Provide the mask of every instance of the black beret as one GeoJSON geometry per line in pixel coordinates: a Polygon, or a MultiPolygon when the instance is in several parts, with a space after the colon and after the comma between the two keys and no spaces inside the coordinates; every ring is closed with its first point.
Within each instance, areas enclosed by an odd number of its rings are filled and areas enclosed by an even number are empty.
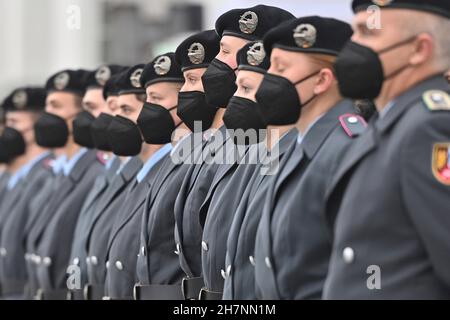
{"type": "Polygon", "coordinates": [[[117,87],[118,93],[119,95],[128,94],[141,94],[145,93],[145,88],[141,84],[140,79],[145,66],[144,64],[138,64],[127,69],[125,72],[121,73],[115,84],[117,87]]]}
{"type": "Polygon", "coordinates": [[[170,52],[162,55],[157,56],[154,60],[147,64],[145,67],[140,80],[143,87],[146,88],[150,85],[159,82],[184,82],[183,72],[182,74],[181,68],[175,58],[175,53],[170,52]]]}
{"type": "Polygon", "coordinates": [[[269,69],[270,65],[270,56],[266,54],[263,43],[262,41],[254,41],[247,44],[237,52],[238,70],[248,70],[257,72],[264,73],[269,69]]]}
{"type": "Polygon", "coordinates": [[[91,72],[89,72],[87,79],[86,89],[103,88],[108,80],[114,75],[121,72],[126,70],[127,68],[122,66],[116,65],[103,65],[91,72]]]}
{"type": "Polygon", "coordinates": [[[46,88],[47,92],[59,91],[72,93],[81,96],[83,96],[87,88],[87,79],[89,75],[89,71],[80,69],[78,70],[64,70],[55,74],[48,79],[46,84],[46,88]]]}
{"type": "Polygon", "coordinates": [[[369,6],[376,5],[382,8],[391,8],[408,9],[428,12],[450,18],[450,0],[353,0],[352,7],[354,12],[358,12],[362,10],[366,10],[369,6]]]}
{"type": "Polygon", "coordinates": [[[47,94],[45,88],[31,87],[26,87],[22,88],[19,88],[13,91],[3,102],[2,107],[5,112],[12,111],[35,111],[39,112],[45,110],[46,98],[47,94]]]}
{"type": "Polygon", "coordinates": [[[125,70],[114,75],[108,80],[103,88],[103,96],[105,100],[110,96],[118,96],[119,94],[119,88],[117,84],[120,79],[122,74],[126,72],[126,71],[130,67],[126,67],[125,70]]]}
{"type": "Polygon", "coordinates": [[[207,68],[212,60],[216,57],[220,50],[220,39],[215,30],[208,30],[192,35],[181,43],[176,50],[175,56],[178,63],[183,71],[196,68],[207,68]]]}
{"type": "Polygon", "coordinates": [[[238,37],[252,41],[262,39],[265,34],[271,29],[284,21],[294,18],[294,16],[289,12],[283,9],[275,7],[263,5],[259,5],[249,8],[230,10],[219,17],[215,24],[216,31],[220,37],[227,35],[238,37]]]}
{"type": "Polygon", "coordinates": [[[324,54],[333,55],[337,56],[343,47],[350,39],[353,33],[351,26],[345,22],[331,18],[315,16],[310,16],[290,20],[283,23],[277,27],[270,30],[264,38],[264,47],[269,56],[274,47],[290,51],[324,54]]]}

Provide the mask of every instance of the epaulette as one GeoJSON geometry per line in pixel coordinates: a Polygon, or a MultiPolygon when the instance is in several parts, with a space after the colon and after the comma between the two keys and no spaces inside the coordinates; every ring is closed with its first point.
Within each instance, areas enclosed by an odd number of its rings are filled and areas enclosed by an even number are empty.
{"type": "Polygon", "coordinates": [[[363,117],[360,116],[356,114],[345,114],[339,117],[339,119],[342,127],[348,136],[352,138],[356,137],[360,135],[366,130],[367,126],[367,124],[363,117]]]}
{"type": "Polygon", "coordinates": [[[108,155],[105,153],[101,151],[98,151],[97,154],[97,158],[100,163],[104,165],[106,165],[106,164],[108,160],[108,155]]]}
{"type": "Polygon", "coordinates": [[[449,111],[450,109],[450,97],[447,92],[439,90],[430,90],[425,92],[424,92],[422,97],[425,104],[427,108],[431,111],[440,111],[445,110],[449,111]]]}

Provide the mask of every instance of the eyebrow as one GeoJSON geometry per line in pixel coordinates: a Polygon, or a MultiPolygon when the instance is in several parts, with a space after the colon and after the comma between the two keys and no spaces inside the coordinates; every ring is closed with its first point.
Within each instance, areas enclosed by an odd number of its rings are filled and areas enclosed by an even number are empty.
{"type": "Polygon", "coordinates": [[[128,108],[133,109],[133,107],[127,104],[122,104],[122,106],[121,104],[119,108],[124,109],[124,108],[128,108]]]}

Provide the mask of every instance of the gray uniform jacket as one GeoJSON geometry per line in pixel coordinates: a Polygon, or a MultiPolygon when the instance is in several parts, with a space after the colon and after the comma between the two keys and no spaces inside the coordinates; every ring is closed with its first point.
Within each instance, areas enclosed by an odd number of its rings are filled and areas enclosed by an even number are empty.
{"type": "Polygon", "coordinates": [[[66,278],[67,280],[66,270],[70,256],[70,252],[74,231],[81,208],[96,178],[103,171],[103,166],[98,157],[97,152],[91,150],[85,153],[77,162],[69,174],[70,175],[62,177],[58,188],[49,200],[36,224],[36,229],[33,234],[35,253],[40,259],[38,264],[36,264],[36,273],[40,289],[44,299],[65,299],[67,290],[66,278]]]}
{"type": "Polygon", "coordinates": [[[324,297],[328,299],[450,299],[450,182],[448,178],[450,141],[450,102],[446,93],[450,89],[440,74],[417,85],[395,99],[393,107],[382,117],[378,119],[353,147],[335,176],[329,192],[329,213],[333,215],[333,207],[338,212],[334,232],[334,241],[328,277],[325,284],[324,297]]]}
{"type": "Polygon", "coordinates": [[[169,155],[166,155],[153,166],[144,179],[138,184],[136,179],[131,184],[129,192],[115,219],[110,235],[107,247],[107,260],[106,264],[107,268],[105,288],[105,296],[111,299],[133,299],[133,287],[137,281],[136,270],[137,256],[139,252],[140,234],[140,229],[146,196],[157,174],[165,160],[169,155]]]}
{"type": "MultiPolygon", "coordinates": [[[[247,187],[241,196],[241,200],[235,214],[228,234],[226,259],[224,267],[224,272],[225,280],[223,294],[223,300],[251,300],[256,299],[255,293],[254,270],[254,251],[256,232],[260,220],[266,197],[267,188],[271,181],[276,178],[277,172],[272,175],[265,175],[260,172],[261,167],[259,164],[249,181],[247,187]],[[233,273],[226,273],[226,269],[225,265],[233,269],[233,273]]],[[[297,141],[298,131],[294,127],[279,140],[279,162],[281,162],[286,153],[297,141]]]]}
{"type": "Polygon", "coordinates": [[[331,179],[343,157],[354,140],[348,132],[347,122],[341,123],[345,119],[354,126],[361,120],[361,131],[365,130],[365,121],[352,114],[355,110],[352,102],[344,99],[322,116],[306,133],[301,144],[295,144],[283,160],[280,172],[269,187],[255,242],[255,285],[257,298],[266,299],[321,299],[323,286],[328,269],[328,264],[331,251],[332,231],[326,219],[325,194],[331,179]]]}
{"type": "Polygon", "coordinates": [[[92,220],[87,229],[87,237],[85,247],[88,256],[87,261],[88,288],[85,293],[89,290],[89,299],[101,299],[104,295],[104,286],[106,274],[107,246],[112,227],[122,205],[126,198],[130,182],[132,182],[143,165],[142,160],[138,157],[133,157],[128,161],[120,172],[116,174],[108,188],[102,196],[97,206],[92,220]]]}
{"type": "Polygon", "coordinates": [[[19,198],[15,198],[13,206],[9,209],[10,213],[2,223],[2,230],[0,242],[0,268],[1,272],[0,277],[0,281],[2,292],[2,296],[6,297],[11,296],[19,296],[23,294],[27,278],[25,259],[24,232],[25,227],[31,208],[32,201],[41,190],[45,183],[52,175],[49,163],[49,157],[45,157],[34,164],[27,176],[23,178],[24,182],[22,190],[20,194],[18,194],[19,198]]]}

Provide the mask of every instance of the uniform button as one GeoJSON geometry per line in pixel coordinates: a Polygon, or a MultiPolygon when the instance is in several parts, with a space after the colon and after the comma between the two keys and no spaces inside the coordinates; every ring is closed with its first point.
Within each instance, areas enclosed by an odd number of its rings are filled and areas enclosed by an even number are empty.
{"type": "Polygon", "coordinates": [[[86,264],[89,265],[90,265],[91,259],[90,261],[90,257],[86,257],[86,264]]]}
{"type": "Polygon", "coordinates": [[[348,264],[351,264],[354,260],[354,250],[350,247],[346,247],[343,251],[343,257],[344,261],[348,264]]]}
{"type": "Polygon", "coordinates": [[[208,244],[204,241],[202,241],[202,248],[206,253],[208,250],[208,244]]]}
{"type": "Polygon", "coordinates": [[[227,275],[225,271],[226,270],[221,269],[221,275],[225,281],[227,279],[227,275]]]}
{"type": "Polygon", "coordinates": [[[110,263],[108,260],[105,265],[107,269],[110,267],[110,263]]]}
{"type": "Polygon", "coordinates": [[[98,264],[98,260],[96,256],[92,256],[90,260],[93,265],[97,265],[98,264]]]}
{"type": "Polygon", "coordinates": [[[5,256],[7,255],[7,250],[4,248],[0,248],[0,256],[4,257],[5,256]]]}
{"type": "Polygon", "coordinates": [[[115,262],[115,265],[118,270],[123,270],[123,266],[122,262],[118,260],[118,261],[115,262]]]}
{"type": "Polygon", "coordinates": [[[181,246],[178,242],[176,245],[176,251],[173,252],[177,255],[179,255],[181,251],[181,246]]]}
{"type": "Polygon", "coordinates": [[[227,276],[227,277],[231,275],[231,265],[228,265],[226,272],[227,276]]]}
{"type": "Polygon", "coordinates": [[[358,122],[358,119],[355,117],[353,116],[348,118],[348,122],[351,124],[354,124],[358,122]]]}
{"type": "Polygon", "coordinates": [[[40,256],[36,255],[35,256],[34,258],[35,264],[39,265],[41,263],[42,259],[40,256]]]}
{"type": "Polygon", "coordinates": [[[266,257],[265,259],[265,263],[268,269],[272,269],[272,264],[269,257],[266,257]]]}
{"type": "Polygon", "coordinates": [[[75,257],[73,260],[73,265],[74,265],[78,266],[80,261],[78,257],[75,257]]]}
{"type": "Polygon", "coordinates": [[[47,267],[51,265],[51,261],[52,262],[50,257],[45,257],[44,259],[43,257],[43,262],[44,266],[48,266],[47,267]]]}
{"type": "Polygon", "coordinates": [[[144,256],[146,255],[145,248],[145,246],[142,246],[141,249],[141,255],[144,256]]]}
{"type": "Polygon", "coordinates": [[[257,265],[255,264],[255,260],[253,256],[249,256],[249,260],[252,266],[253,266],[257,265]]]}

